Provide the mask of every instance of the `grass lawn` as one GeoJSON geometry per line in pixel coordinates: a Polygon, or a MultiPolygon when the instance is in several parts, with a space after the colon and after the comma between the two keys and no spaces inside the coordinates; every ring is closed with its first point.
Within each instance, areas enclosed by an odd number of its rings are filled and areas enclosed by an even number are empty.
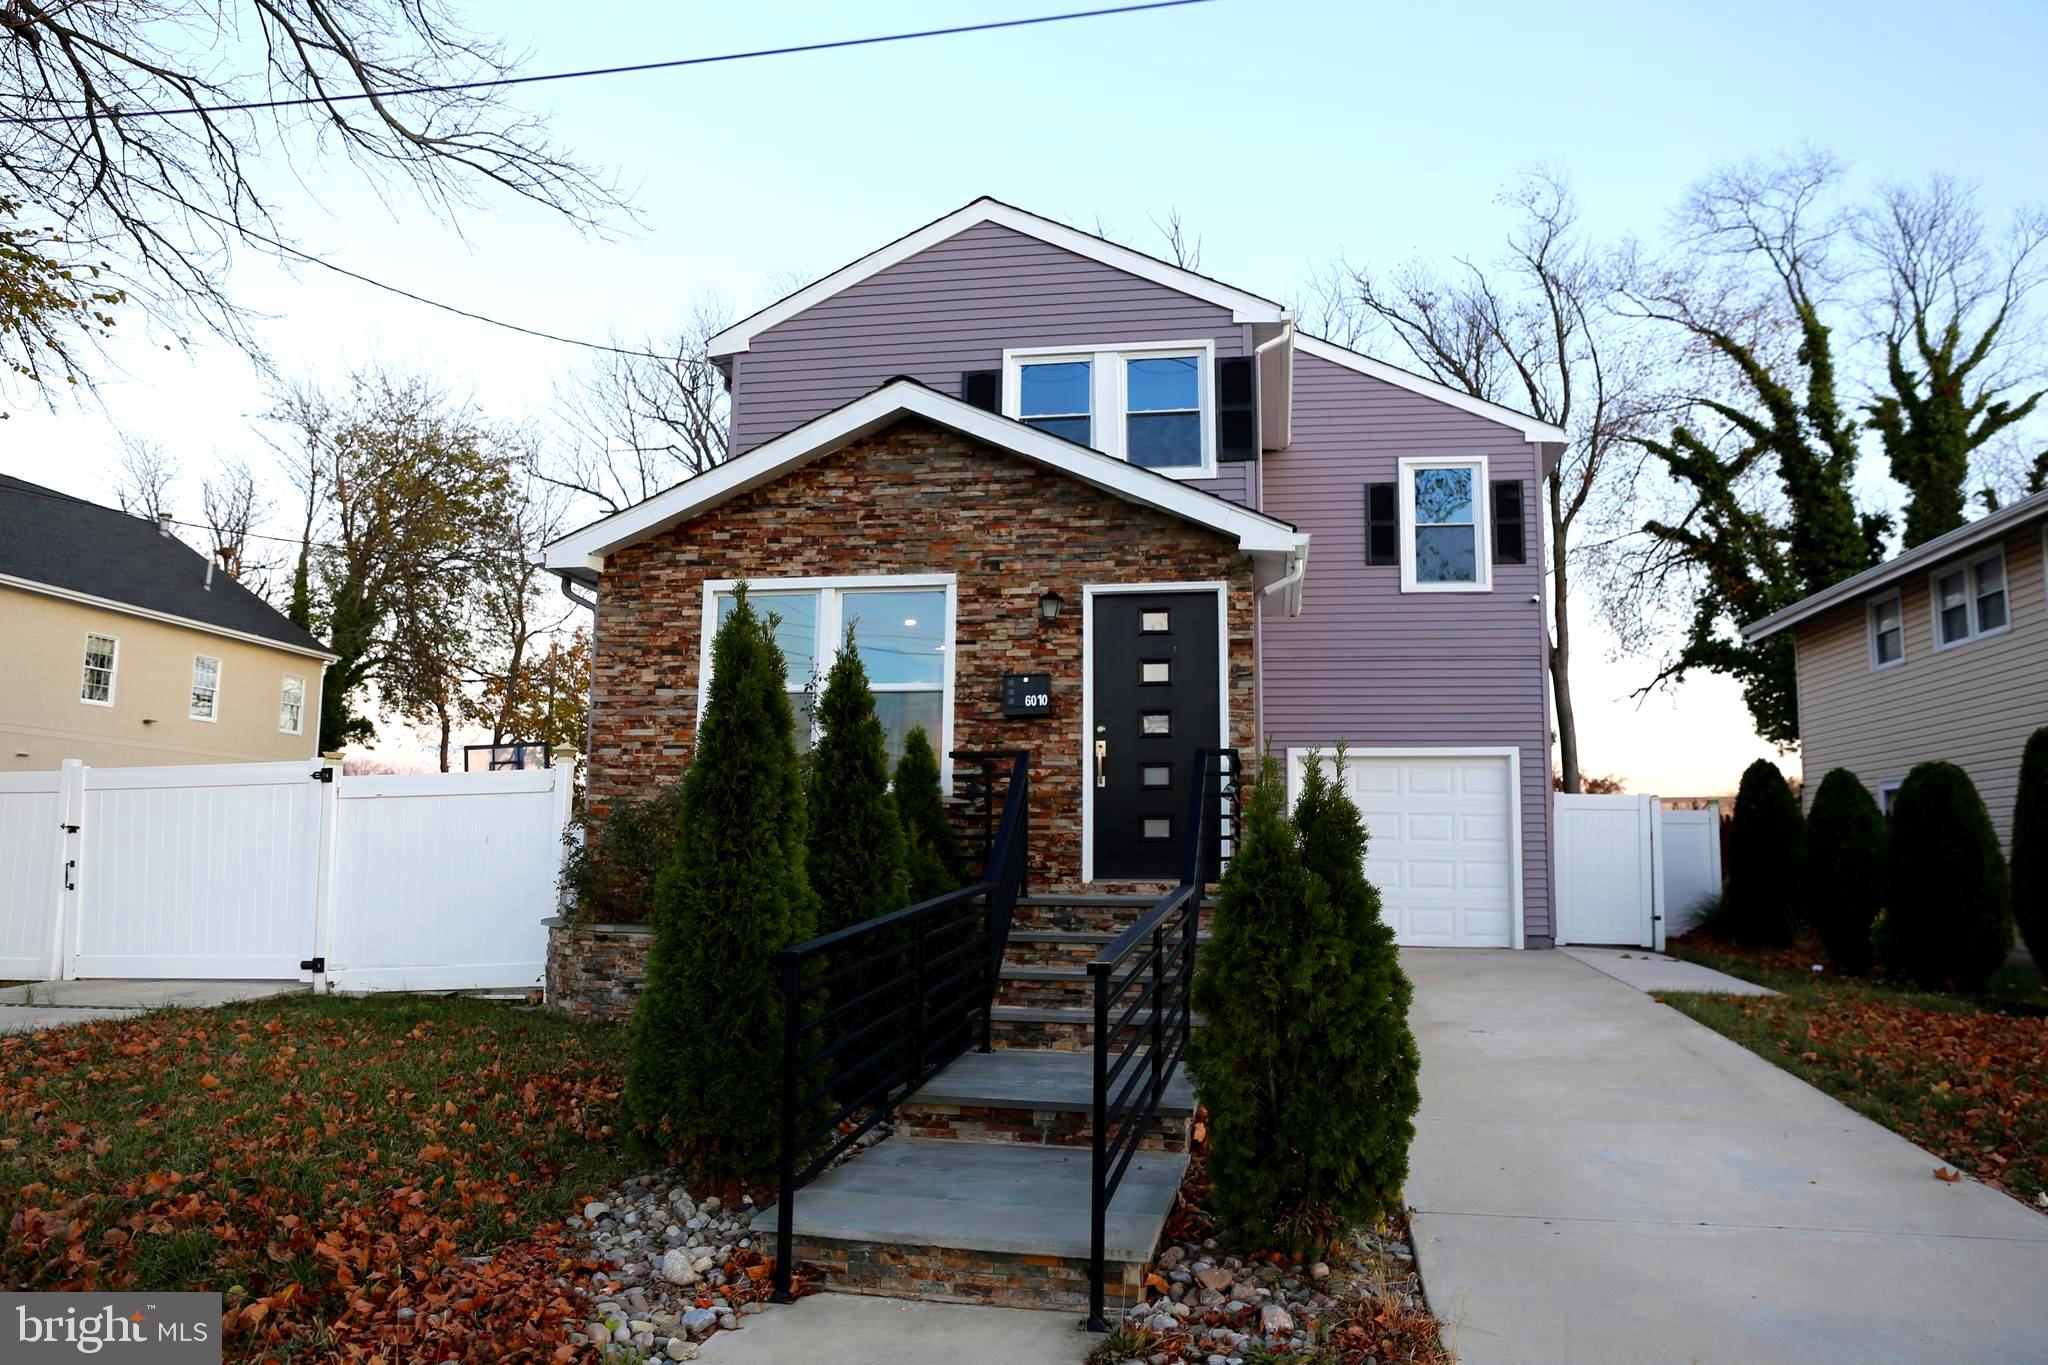
{"type": "Polygon", "coordinates": [[[1756,953],[1678,940],[1670,953],[1785,992],[1779,999],[1668,993],[1663,1000],[1965,1171],[2048,1212],[2048,1025],[2048,990],[2034,967],[2008,966],[1983,997],[1933,993],[1810,970],[1814,953],[1756,953]]]}
{"type": "Polygon", "coordinates": [[[623,1070],[623,1032],[487,1002],[398,996],[355,998],[301,996],[204,1011],[177,1011],[0,1040],[0,1281],[12,1289],[219,1289],[226,1297],[229,1359],[549,1360],[581,1312],[561,1283],[579,1265],[557,1220],[630,1168],[613,1134],[623,1070]]]}

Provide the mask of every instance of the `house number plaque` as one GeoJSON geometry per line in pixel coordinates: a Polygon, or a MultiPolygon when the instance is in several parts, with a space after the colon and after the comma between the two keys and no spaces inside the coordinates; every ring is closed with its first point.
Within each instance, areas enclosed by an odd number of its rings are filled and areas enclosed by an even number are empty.
{"type": "Polygon", "coordinates": [[[1048,673],[1014,673],[1004,675],[1002,686],[1003,715],[1007,718],[1041,716],[1051,714],[1051,679],[1048,673]]]}

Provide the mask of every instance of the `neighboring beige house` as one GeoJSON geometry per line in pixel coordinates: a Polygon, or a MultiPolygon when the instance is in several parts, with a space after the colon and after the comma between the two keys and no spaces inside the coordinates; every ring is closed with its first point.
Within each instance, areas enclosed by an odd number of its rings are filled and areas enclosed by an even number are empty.
{"type": "Polygon", "coordinates": [[[1893,792],[1915,763],[1948,760],[1966,770],[1986,803],[2002,842],[2008,843],[2023,747],[2033,730],[2048,723],[2048,491],[2001,509],[1745,627],[1744,638],[1756,642],[1790,630],[1796,643],[1804,793],[1809,799],[1827,771],[1841,766],[1853,770],[1888,811],[1893,792]]]}
{"type": "Polygon", "coordinates": [[[323,669],[335,657],[307,633],[156,523],[7,476],[0,476],[0,771],[50,770],[75,757],[94,767],[293,760],[315,756],[323,669]]]}

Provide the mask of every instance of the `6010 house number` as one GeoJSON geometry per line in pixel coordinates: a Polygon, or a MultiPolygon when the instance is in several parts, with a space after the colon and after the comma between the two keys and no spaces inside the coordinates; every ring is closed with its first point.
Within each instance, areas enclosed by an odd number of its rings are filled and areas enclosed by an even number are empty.
{"type": "Polygon", "coordinates": [[[1051,679],[1048,673],[1004,674],[1002,690],[1003,715],[1007,718],[1049,715],[1051,711],[1051,679]]]}

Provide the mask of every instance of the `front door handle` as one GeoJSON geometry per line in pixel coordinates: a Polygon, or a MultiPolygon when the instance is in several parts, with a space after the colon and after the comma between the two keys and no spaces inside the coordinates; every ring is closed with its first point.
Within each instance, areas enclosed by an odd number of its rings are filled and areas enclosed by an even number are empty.
{"type": "Polygon", "coordinates": [[[1095,755],[1097,767],[1097,784],[1098,788],[1106,787],[1106,766],[1107,744],[1106,740],[1096,740],[1095,745],[1095,755]]]}

